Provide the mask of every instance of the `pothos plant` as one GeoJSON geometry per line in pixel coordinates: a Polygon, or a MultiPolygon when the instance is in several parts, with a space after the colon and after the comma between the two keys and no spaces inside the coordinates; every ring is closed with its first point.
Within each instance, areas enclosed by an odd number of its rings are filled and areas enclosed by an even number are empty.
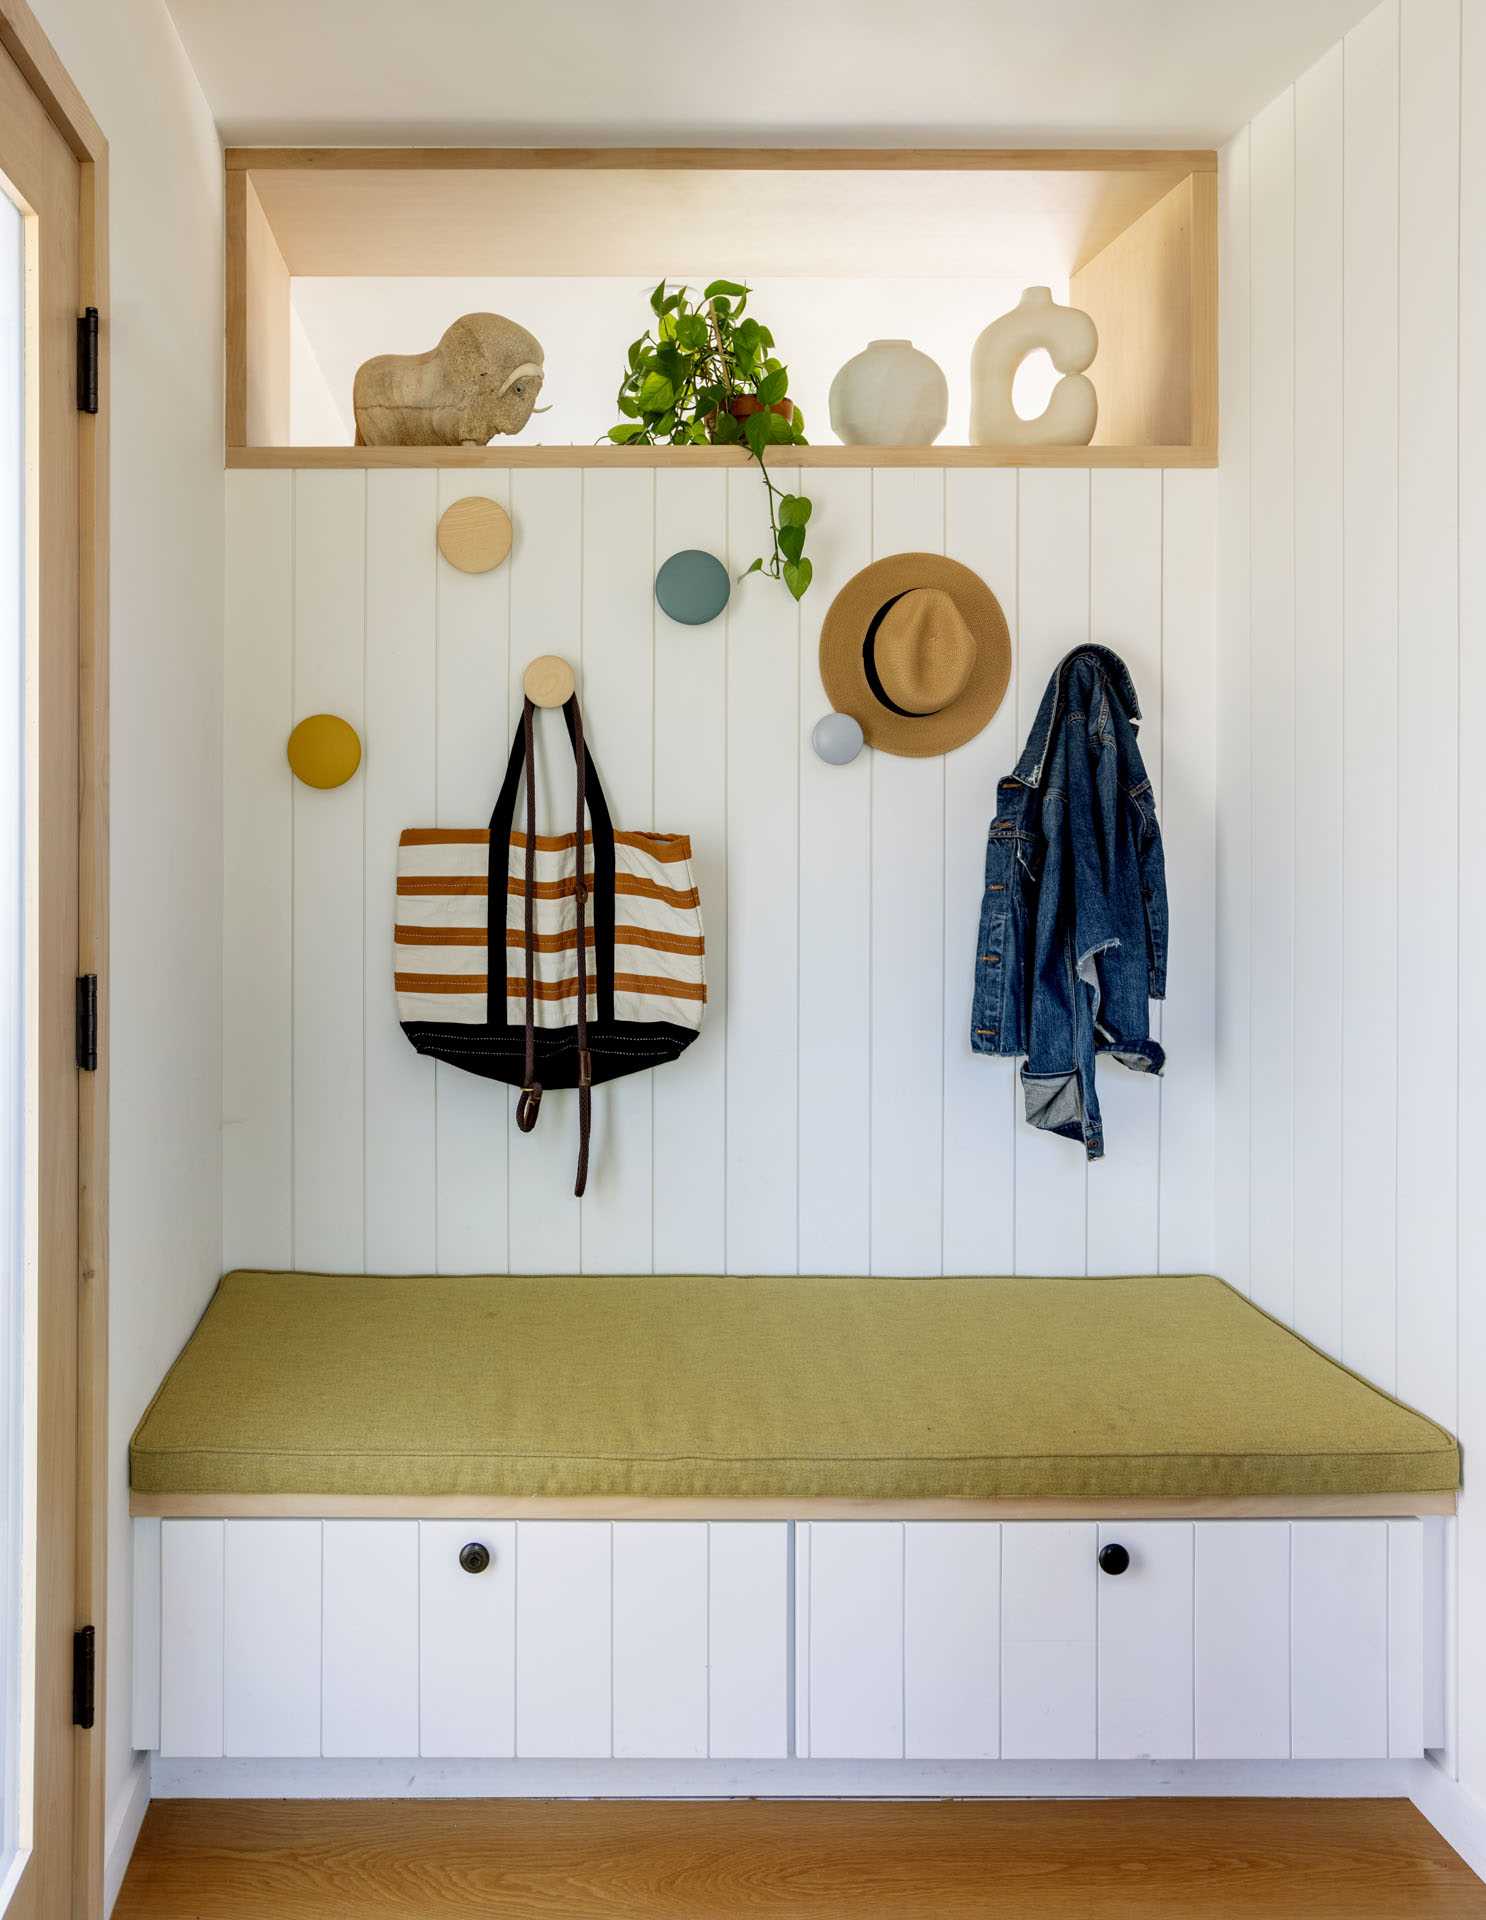
{"type": "Polygon", "coordinates": [[[773,353],[773,333],[746,309],[750,287],[721,278],[710,283],[696,300],[690,288],[662,282],[650,293],[653,326],[630,346],[617,401],[623,420],[609,431],[609,439],[617,444],[737,445],[746,447],[760,469],[768,494],[773,553],[756,558],[744,573],[762,572],[782,581],[797,602],[810,586],[813,565],[803,552],[812,503],[805,495],[784,492],[774,485],[764,458],[769,447],[806,444],[803,415],[788,397],[788,370],[773,353]]]}

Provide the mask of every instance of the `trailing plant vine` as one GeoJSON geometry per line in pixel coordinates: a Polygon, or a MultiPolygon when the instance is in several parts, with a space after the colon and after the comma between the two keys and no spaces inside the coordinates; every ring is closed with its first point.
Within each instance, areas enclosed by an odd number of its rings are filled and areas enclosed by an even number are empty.
{"type": "Polygon", "coordinates": [[[607,435],[615,444],[734,445],[745,447],[758,466],[768,492],[772,554],[756,558],[744,573],[763,572],[783,582],[797,602],[810,586],[813,565],[803,552],[812,503],[807,497],[776,488],[765,461],[769,448],[806,444],[803,415],[788,397],[788,370],[775,356],[772,332],[746,309],[751,288],[730,280],[715,280],[694,300],[691,288],[660,283],[650,295],[653,326],[630,346],[616,404],[623,418],[607,435]]]}

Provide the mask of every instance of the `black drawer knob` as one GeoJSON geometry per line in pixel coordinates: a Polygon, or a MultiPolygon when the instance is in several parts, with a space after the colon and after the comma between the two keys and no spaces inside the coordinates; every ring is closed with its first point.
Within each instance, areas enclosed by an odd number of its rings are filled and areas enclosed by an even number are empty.
{"type": "Polygon", "coordinates": [[[481,1574],[490,1566],[491,1556],[488,1548],[482,1542],[469,1542],[461,1548],[459,1555],[459,1564],[467,1574],[481,1574]]]}
{"type": "Polygon", "coordinates": [[[1112,1542],[1101,1548],[1098,1554],[1098,1563],[1101,1571],[1112,1576],[1117,1576],[1126,1572],[1130,1565],[1130,1553],[1122,1544],[1112,1542]]]}

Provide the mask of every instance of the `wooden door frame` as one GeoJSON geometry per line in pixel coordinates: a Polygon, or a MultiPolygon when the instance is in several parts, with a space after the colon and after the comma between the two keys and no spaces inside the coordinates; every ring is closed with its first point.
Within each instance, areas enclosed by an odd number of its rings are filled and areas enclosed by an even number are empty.
{"type": "Polygon", "coordinates": [[[97,1072],[79,1074],[78,1139],[78,1418],[75,1625],[93,1624],[96,1637],[96,1719],[92,1732],[74,1734],[74,1914],[80,1920],[100,1920],[103,1908],[104,1852],[107,1550],[108,1176],[108,636],[109,432],[108,145],[96,121],[25,0],[0,0],[0,41],[80,164],[79,251],[80,305],[97,307],[100,315],[99,412],[78,416],[78,539],[79,973],[96,973],[99,984],[100,1047],[97,1072]]]}

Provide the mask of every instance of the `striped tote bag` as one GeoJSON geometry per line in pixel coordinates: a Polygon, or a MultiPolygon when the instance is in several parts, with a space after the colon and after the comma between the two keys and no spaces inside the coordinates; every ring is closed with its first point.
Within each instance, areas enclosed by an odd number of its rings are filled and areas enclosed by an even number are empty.
{"type": "Polygon", "coordinates": [[[580,1142],[575,1194],[584,1192],[588,1167],[593,1085],[675,1059],[699,1033],[706,996],[703,930],[687,835],[616,831],[586,743],[576,695],[562,709],[576,762],[575,832],[553,836],[535,833],[534,707],[528,698],[488,829],[411,828],[402,833],[398,858],[394,966],[399,1019],[418,1052],[521,1089],[516,1118],[523,1133],[535,1127],[544,1087],[579,1089],[580,1142]],[[512,830],[523,771],[527,772],[524,831],[512,830]]]}

